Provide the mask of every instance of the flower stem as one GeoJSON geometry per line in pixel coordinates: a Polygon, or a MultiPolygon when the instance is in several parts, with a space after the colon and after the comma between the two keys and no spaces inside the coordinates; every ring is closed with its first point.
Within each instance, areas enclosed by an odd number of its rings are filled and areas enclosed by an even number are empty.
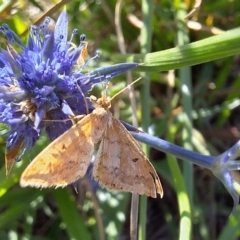
{"type": "Polygon", "coordinates": [[[193,151],[188,150],[168,142],[162,139],[158,138],[146,133],[141,133],[131,132],[132,136],[137,140],[144,143],[149,145],[156,149],[166,153],[172,154],[173,155],[180,159],[189,161],[197,165],[204,167],[208,169],[211,169],[213,164],[216,160],[216,157],[200,154],[193,151]]]}

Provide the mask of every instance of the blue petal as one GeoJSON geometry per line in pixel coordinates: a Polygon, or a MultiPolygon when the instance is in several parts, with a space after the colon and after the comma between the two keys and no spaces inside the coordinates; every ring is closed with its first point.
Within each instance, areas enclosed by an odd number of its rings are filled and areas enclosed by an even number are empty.
{"type": "Polygon", "coordinates": [[[68,104],[64,99],[61,105],[62,109],[61,107],[61,110],[66,116],[74,116],[75,115],[72,110],[68,104]]]}
{"type": "Polygon", "coordinates": [[[89,87],[89,89],[93,89],[91,88],[96,84],[108,81],[112,78],[123,73],[132,69],[140,65],[137,63],[120,63],[122,64],[118,64],[110,66],[102,67],[95,70],[89,73],[89,79],[88,79],[84,82],[81,83],[89,87]]]}
{"type": "Polygon", "coordinates": [[[38,128],[45,114],[45,111],[42,109],[38,109],[40,110],[36,111],[35,115],[35,119],[34,124],[35,128],[38,128]]]}
{"type": "Polygon", "coordinates": [[[0,99],[4,99],[6,101],[13,101],[17,99],[19,100],[24,99],[27,95],[25,91],[23,90],[11,92],[5,91],[9,89],[4,88],[6,89],[0,87],[0,99]]]}
{"type": "Polygon", "coordinates": [[[50,61],[54,58],[54,48],[55,44],[54,39],[54,35],[52,32],[44,42],[43,48],[42,49],[42,53],[43,59],[41,59],[45,62],[50,61]]]}
{"type": "Polygon", "coordinates": [[[60,15],[56,23],[54,33],[54,37],[55,45],[58,45],[59,42],[67,43],[68,31],[68,16],[66,11],[64,9],[60,15]]]}

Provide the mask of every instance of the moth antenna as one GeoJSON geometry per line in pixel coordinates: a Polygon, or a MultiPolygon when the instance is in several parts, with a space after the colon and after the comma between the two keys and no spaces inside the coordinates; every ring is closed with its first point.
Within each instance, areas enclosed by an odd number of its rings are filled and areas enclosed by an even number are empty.
{"type": "Polygon", "coordinates": [[[46,122],[63,122],[72,121],[73,125],[74,124],[80,120],[78,119],[81,119],[86,116],[85,114],[83,115],[72,115],[68,117],[70,118],[66,119],[57,120],[51,119],[52,120],[48,119],[44,119],[41,121],[46,122]]]}
{"type": "Polygon", "coordinates": [[[77,84],[77,87],[83,98],[85,105],[86,110],[86,114],[89,114],[89,106],[85,96],[80,86],[77,84]]]}
{"type": "Polygon", "coordinates": [[[113,96],[110,100],[111,101],[117,96],[123,92],[131,86],[137,82],[141,79],[141,77],[137,79],[127,86],[113,96]]]}
{"type": "Polygon", "coordinates": [[[110,82],[107,82],[104,89],[104,97],[107,98],[107,93],[109,88],[110,82]]]}
{"type": "Polygon", "coordinates": [[[102,87],[101,94],[102,92],[101,96],[102,94],[101,98],[107,98],[107,91],[109,83],[109,82],[108,80],[105,84],[104,80],[100,80],[99,82],[101,83],[102,87]]]}

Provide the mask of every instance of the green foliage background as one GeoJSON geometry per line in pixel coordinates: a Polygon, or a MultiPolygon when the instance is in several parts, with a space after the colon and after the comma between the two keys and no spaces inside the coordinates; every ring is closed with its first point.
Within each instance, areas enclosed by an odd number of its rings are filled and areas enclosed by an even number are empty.
{"type": "MultiPolygon", "coordinates": [[[[94,67],[130,61],[140,62],[145,64],[132,72],[133,80],[142,75],[143,79],[135,88],[134,97],[136,104],[136,114],[139,126],[149,130],[152,134],[184,147],[205,154],[217,155],[232,146],[239,138],[239,119],[240,105],[239,98],[240,76],[240,47],[240,0],[226,1],[204,1],[199,12],[194,15],[191,20],[184,20],[184,16],[194,7],[194,1],[157,1],[136,1],[124,0],[121,12],[121,22],[127,55],[120,52],[119,45],[119,36],[116,35],[115,8],[118,1],[95,0],[83,1],[63,1],[59,3],[50,0],[40,1],[2,1],[0,3],[0,13],[1,23],[6,23],[26,41],[28,27],[32,24],[39,23],[46,15],[56,20],[62,9],[63,5],[67,6],[70,24],[69,35],[74,28],[87,35],[90,56],[94,56],[95,50],[100,49],[102,53],[101,58],[89,66],[89,70],[94,67]],[[231,29],[235,29],[228,34],[213,38],[210,37],[231,29]],[[183,48],[182,45],[203,40],[183,48]],[[184,91],[186,87],[190,90],[189,94],[184,91]],[[142,27],[143,22],[147,28],[142,27]]],[[[60,239],[129,239],[130,193],[111,192],[97,187],[91,178],[91,173],[79,182],[77,195],[71,186],[64,189],[51,189],[43,190],[27,188],[21,189],[18,183],[20,175],[30,160],[48,144],[48,140],[43,136],[34,149],[28,149],[21,162],[15,164],[10,176],[6,179],[4,164],[4,135],[1,139],[0,200],[0,239],[31,239],[35,240],[60,239]]],[[[172,156],[150,149],[149,155],[160,176],[164,190],[164,199],[150,199],[142,198],[142,211],[147,206],[146,213],[141,214],[140,227],[146,220],[147,224],[146,232],[140,230],[139,239],[222,239],[240,239],[240,210],[235,216],[229,217],[232,206],[232,199],[220,182],[209,172],[202,168],[177,160],[172,156]]],[[[113,103],[114,114],[119,118],[132,123],[132,107],[128,93],[124,92],[113,103]]],[[[108,94],[112,96],[127,84],[129,77],[122,75],[112,79],[108,94]]],[[[93,95],[100,95],[99,88],[94,88],[93,95]]],[[[5,49],[5,40],[1,38],[1,47],[5,49]]],[[[74,42],[78,44],[77,37],[74,42]]]]}

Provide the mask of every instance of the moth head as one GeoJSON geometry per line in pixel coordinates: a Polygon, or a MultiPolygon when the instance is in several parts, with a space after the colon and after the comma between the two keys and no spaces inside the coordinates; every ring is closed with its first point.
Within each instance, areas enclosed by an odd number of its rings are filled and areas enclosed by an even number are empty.
{"type": "Polygon", "coordinates": [[[107,110],[111,107],[111,104],[110,99],[104,96],[102,96],[102,97],[98,99],[94,96],[90,96],[90,101],[93,103],[94,107],[98,107],[103,108],[107,110]]]}
{"type": "Polygon", "coordinates": [[[111,103],[109,99],[107,97],[103,96],[104,97],[99,98],[97,101],[98,106],[103,108],[107,110],[108,109],[111,107],[111,103]]]}

